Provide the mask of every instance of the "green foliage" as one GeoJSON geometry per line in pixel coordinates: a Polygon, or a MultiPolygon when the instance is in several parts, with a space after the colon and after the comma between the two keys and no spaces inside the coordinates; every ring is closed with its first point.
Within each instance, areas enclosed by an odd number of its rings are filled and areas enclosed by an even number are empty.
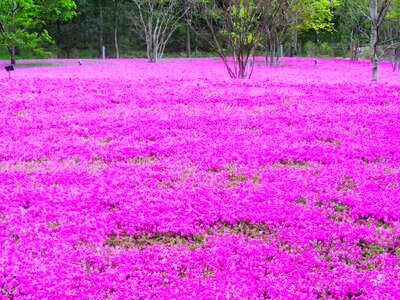
{"type": "Polygon", "coordinates": [[[333,13],[333,9],[337,7],[340,3],[336,0],[308,0],[304,1],[300,1],[295,5],[294,10],[297,11],[301,11],[301,22],[296,26],[299,31],[303,31],[312,29],[317,32],[322,30],[333,31],[333,24],[332,22],[334,14],[333,13]]]}
{"type": "Polygon", "coordinates": [[[246,1],[249,3],[244,3],[244,0],[240,0],[242,1],[238,1],[236,5],[232,5],[229,9],[231,11],[232,21],[232,31],[230,32],[232,39],[236,40],[238,39],[242,39],[244,45],[251,45],[255,39],[254,32],[257,30],[258,24],[261,20],[261,12],[257,13],[259,9],[253,1],[246,1]],[[255,17],[249,17],[256,12],[255,17]]]}
{"type": "Polygon", "coordinates": [[[68,21],[76,16],[76,3],[72,0],[41,0],[43,1],[38,1],[42,19],[49,21],[53,20],[68,21]]]}
{"type": "Polygon", "coordinates": [[[53,18],[63,20],[70,20],[74,15],[75,3],[71,0],[43,0],[39,1],[29,0],[0,0],[0,44],[8,48],[13,63],[15,48],[22,47],[34,50],[36,52],[43,54],[43,44],[50,43],[52,40],[45,27],[47,21],[53,18]]]}

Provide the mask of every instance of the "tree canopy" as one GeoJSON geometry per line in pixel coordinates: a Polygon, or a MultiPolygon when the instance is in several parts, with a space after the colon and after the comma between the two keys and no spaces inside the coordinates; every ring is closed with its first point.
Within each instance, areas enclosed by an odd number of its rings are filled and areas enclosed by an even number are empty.
{"type": "Polygon", "coordinates": [[[75,2],[71,0],[41,0],[37,1],[31,0],[0,0],[0,43],[6,47],[10,54],[11,62],[15,64],[15,52],[17,47],[24,47],[32,49],[39,52],[43,50],[42,43],[47,43],[51,42],[51,38],[46,29],[46,24],[53,20],[69,20],[74,16],[75,2]]]}

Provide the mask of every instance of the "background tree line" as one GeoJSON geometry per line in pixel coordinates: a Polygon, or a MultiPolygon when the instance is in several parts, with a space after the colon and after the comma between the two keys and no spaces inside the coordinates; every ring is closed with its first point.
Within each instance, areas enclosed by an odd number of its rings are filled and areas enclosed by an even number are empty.
{"type": "Polygon", "coordinates": [[[223,60],[231,77],[251,77],[254,56],[265,56],[265,64],[278,64],[281,56],[334,56],[349,57],[355,60],[361,57],[371,58],[372,66],[372,80],[377,80],[377,69],[379,60],[383,57],[392,59],[394,70],[400,57],[398,33],[399,35],[400,0],[74,0],[0,0],[0,54],[4,57],[9,56],[14,64],[17,57],[31,56],[48,57],[100,57],[102,45],[106,47],[107,57],[146,57],[152,62],[158,62],[164,55],[183,56],[200,56],[218,54],[223,60]]]}

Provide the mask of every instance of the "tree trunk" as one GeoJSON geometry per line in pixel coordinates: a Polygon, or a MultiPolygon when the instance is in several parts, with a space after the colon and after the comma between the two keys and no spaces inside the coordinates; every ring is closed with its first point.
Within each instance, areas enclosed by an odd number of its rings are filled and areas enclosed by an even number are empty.
{"type": "Polygon", "coordinates": [[[268,65],[269,65],[269,57],[271,50],[271,39],[272,41],[269,30],[268,29],[265,38],[266,43],[265,46],[265,64],[268,65]]]}
{"type": "Polygon", "coordinates": [[[296,30],[293,30],[291,34],[291,39],[290,44],[289,55],[290,57],[294,57],[296,53],[297,43],[297,39],[298,39],[296,30]]]}
{"type": "Polygon", "coordinates": [[[351,61],[355,61],[356,59],[355,44],[353,36],[354,36],[353,30],[352,29],[350,36],[350,44],[349,48],[350,52],[350,59],[351,61]]]}
{"type": "Polygon", "coordinates": [[[283,57],[283,44],[281,43],[283,43],[277,36],[276,41],[276,48],[277,52],[276,59],[276,65],[279,65],[283,57]]]}
{"type": "Polygon", "coordinates": [[[117,59],[121,58],[120,57],[119,47],[118,38],[118,5],[117,0],[114,0],[114,23],[114,38],[115,54],[117,59]]]}
{"type": "Polygon", "coordinates": [[[190,29],[190,25],[188,24],[186,24],[186,54],[189,59],[191,56],[191,42],[190,29]]]}
{"type": "Polygon", "coordinates": [[[116,58],[119,59],[120,57],[119,47],[118,38],[118,29],[116,25],[115,24],[114,31],[114,40],[115,46],[116,58]]]}
{"type": "Polygon", "coordinates": [[[351,61],[356,61],[358,57],[357,49],[357,45],[353,42],[351,42],[350,45],[350,54],[351,52],[350,57],[351,61]]]}
{"type": "Polygon", "coordinates": [[[100,52],[100,56],[102,56],[103,37],[103,8],[101,3],[100,3],[99,24],[99,44],[100,42],[99,48],[100,52]]]}
{"type": "Polygon", "coordinates": [[[147,44],[147,54],[149,62],[154,63],[158,62],[158,54],[157,43],[156,45],[154,34],[149,34],[148,40],[150,41],[147,44]]]}
{"type": "Polygon", "coordinates": [[[153,33],[153,52],[154,62],[158,63],[159,61],[159,45],[157,39],[156,33],[153,33]]]}
{"type": "Polygon", "coordinates": [[[377,81],[378,79],[378,68],[379,60],[377,52],[378,36],[378,31],[376,27],[377,26],[372,26],[371,31],[371,69],[372,81],[377,81]]]}
{"type": "Polygon", "coordinates": [[[151,3],[151,4],[148,9],[149,9],[149,14],[147,22],[147,54],[149,61],[149,62],[153,63],[157,62],[156,52],[155,45],[155,38],[153,30],[154,7],[154,3],[151,3]]]}
{"type": "Polygon", "coordinates": [[[273,66],[274,64],[274,60],[276,53],[276,47],[275,43],[276,44],[274,40],[272,39],[271,38],[270,45],[270,66],[273,66]]]}
{"type": "Polygon", "coordinates": [[[13,65],[17,64],[16,63],[16,51],[15,46],[9,46],[8,49],[10,57],[10,63],[13,65]]]}
{"type": "Polygon", "coordinates": [[[247,62],[245,61],[245,57],[243,53],[240,50],[237,57],[238,71],[237,78],[239,78],[243,79],[247,77],[246,71],[247,67],[247,62]]]}
{"type": "Polygon", "coordinates": [[[155,51],[153,43],[153,39],[151,37],[150,40],[147,45],[147,55],[150,63],[156,62],[155,51]]]}
{"type": "Polygon", "coordinates": [[[384,0],[380,2],[379,11],[378,8],[378,0],[370,0],[369,6],[369,10],[371,25],[370,43],[371,53],[371,59],[372,81],[378,81],[378,67],[379,63],[378,48],[380,41],[379,30],[380,26],[384,20],[390,7],[393,1],[389,0],[384,0]]]}
{"type": "Polygon", "coordinates": [[[371,19],[371,31],[370,38],[371,60],[371,73],[372,81],[377,81],[378,79],[378,67],[379,61],[377,53],[378,41],[378,29],[379,23],[378,25],[379,20],[377,0],[371,0],[370,2],[369,11],[371,19]]]}
{"type": "Polygon", "coordinates": [[[197,35],[195,35],[195,41],[194,39],[195,45],[195,50],[194,48],[195,54],[196,58],[198,55],[198,44],[197,35]]]}

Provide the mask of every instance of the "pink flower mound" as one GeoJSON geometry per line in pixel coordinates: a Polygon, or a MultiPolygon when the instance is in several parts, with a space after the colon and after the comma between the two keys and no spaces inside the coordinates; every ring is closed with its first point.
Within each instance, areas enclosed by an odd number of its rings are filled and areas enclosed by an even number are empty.
{"type": "Polygon", "coordinates": [[[9,76],[4,72],[0,80],[0,293],[6,299],[344,299],[394,299],[400,296],[399,270],[400,246],[400,122],[399,74],[392,72],[389,64],[381,63],[379,83],[370,84],[369,63],[321,59],[316,67],[311,59],[287,59],[278,67],[269,67],[257,62],[252,80],[231,80],[218,59],[170,59],[156,65],[140,60],[84,61],[82,67],[73,61],[47,61],[44,67],[29,67],[31,62],[24,62],[9,76]]]}

